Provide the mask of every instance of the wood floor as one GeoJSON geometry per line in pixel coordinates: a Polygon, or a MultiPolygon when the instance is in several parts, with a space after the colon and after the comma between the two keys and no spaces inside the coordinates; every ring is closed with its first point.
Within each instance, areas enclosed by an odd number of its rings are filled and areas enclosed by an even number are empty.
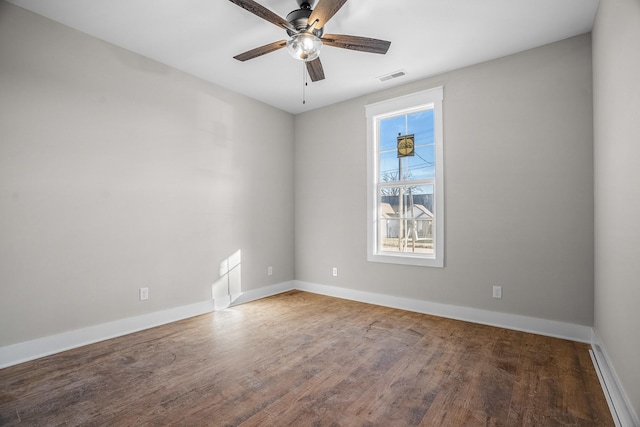
{"type": "Polygon", "coordinates": [[[614,425],[589,355],[587,345],[574,342],[359,303],[296,291],[118,338],[0,370],[0,425],[179,426],[530,426],[610,426],[614,425]]]}

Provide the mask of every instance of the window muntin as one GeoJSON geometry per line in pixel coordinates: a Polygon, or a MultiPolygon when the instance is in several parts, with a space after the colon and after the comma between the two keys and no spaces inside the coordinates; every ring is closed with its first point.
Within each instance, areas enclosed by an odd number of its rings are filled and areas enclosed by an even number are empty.
{"type": "Polygon", "coordinates": [[[442,88],[437,88],[367,106],[369,154],[369,202],[368,260],[373,261],[443,267],[444,234],[442,162],[442,88]],[[407,135],[414,135],[414,150],[412,155],[404,156],[398,155],[398,138],[407,135]]]}

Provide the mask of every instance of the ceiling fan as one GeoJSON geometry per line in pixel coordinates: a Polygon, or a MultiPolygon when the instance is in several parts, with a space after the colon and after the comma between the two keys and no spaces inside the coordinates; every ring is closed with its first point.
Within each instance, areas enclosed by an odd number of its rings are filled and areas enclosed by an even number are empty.
{"type": "Polygon", "coordinates": [[[291,38],[287,40],[280,40],[248,51],[235,56],[234,58],[240,61],[245,61],[277,50],[286,47],[288,51],[294,58],[304,61],[311,80],[315,82],[325,78],[323,67],[320,61],[319,54],[322,45],[372,53],[385,54],[388,50],[391,42],[383,40],[357,36],[334,34],[324,34],[324,26],[348,0],[319,0],[316,8],[312,9],[315,0],[296,0],[300,8],[289,13],[285,19],[252,0],[230,0],[231,2],[260,17],[284,29],[291,38]]]}

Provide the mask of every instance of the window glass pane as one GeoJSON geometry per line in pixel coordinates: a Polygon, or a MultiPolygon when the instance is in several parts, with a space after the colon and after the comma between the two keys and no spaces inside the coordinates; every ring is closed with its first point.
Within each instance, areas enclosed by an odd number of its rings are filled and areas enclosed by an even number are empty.
{"type": "Polygon", "coordinates": [[[435,174],[434,122],[434,111],[432,107],[427,109],[415,112],[382,119],[378,121],[380,139],[379,158],[379,178],[380,182],[434,178],[435,174]],[[399,135],[414,135],[414,155],[398,158],[397,143],[399,135]]]}
{"type": "Polygon", "coordinates": [[[379,195],[378,214],[379,233],[378,246],[378,252],[433,254],[434,206],[434,184],[424,184],[419,186],[381,186],[379,195]]]}
{"type": "Polygon", "coordinates": [[[367,196],[367,220],[370,225],[367,230],[367,261],[440,268],[444,266],[444,239],[443,154],[442,115],[443,87],[436,87],[365,106],[366,107],[367,125],[367,172],[369,177],[367,196]]]}

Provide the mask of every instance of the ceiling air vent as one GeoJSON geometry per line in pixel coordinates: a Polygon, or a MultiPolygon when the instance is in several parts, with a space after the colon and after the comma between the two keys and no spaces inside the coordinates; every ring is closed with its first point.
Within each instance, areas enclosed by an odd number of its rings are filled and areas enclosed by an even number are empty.
{"type": "Polygon", "coordinates": [[[384,82],[393,79],[401,77],[406,75],[406,71],[402,70],[400,70],[378,77],[378,79],[382,82],[384,82]]]}

